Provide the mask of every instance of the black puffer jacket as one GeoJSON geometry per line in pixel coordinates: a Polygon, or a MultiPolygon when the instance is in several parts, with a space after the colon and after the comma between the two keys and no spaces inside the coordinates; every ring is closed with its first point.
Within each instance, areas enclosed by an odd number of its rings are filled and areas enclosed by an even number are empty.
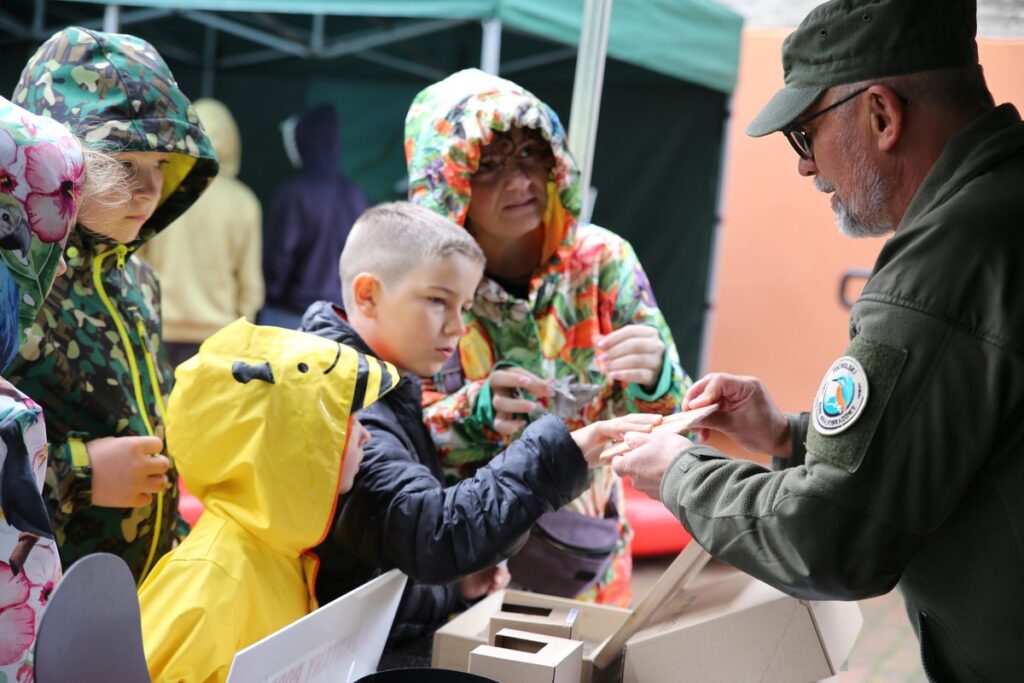
{"type": "MultiPolygon", "coordinates": [[[[421,416],[422,386],[417,378],[406,375],[390,393],[357,415],[372,436],[351,491],[340,498],[331,535],[315,550],[322,561],[315,590],[322,605],[395,566],[411,577],[390,637],[394,644],[420,636],[442,624],[459,603],[456,579],[500,562],[518,549],[535,520],[543,513],[560,508],[582,493],[589,481],[586,463],[562,421],[548,415],[530,425],[519,439],[470,478],[445,489],[437,453],[421,416]]],[[[307,310],[302,323],[302,330],[344,343],[365,352],[373,353],[333,304],[318,301],[307,310]]]]}

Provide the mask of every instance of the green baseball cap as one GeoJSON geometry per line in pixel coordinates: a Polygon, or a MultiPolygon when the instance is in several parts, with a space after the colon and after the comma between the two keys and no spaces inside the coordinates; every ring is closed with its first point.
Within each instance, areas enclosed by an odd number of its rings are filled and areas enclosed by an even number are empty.
{"type": "Polygon", "coordinates": [[[747,135],[758,137],[779,131],[796,119],[830,87],[910,73],[975,65],[978,61],[976,40],[976,0],[831,0],[816,7],[784,41],[782,51],[785,87],[777,93],[746,128],[747,135]]]}

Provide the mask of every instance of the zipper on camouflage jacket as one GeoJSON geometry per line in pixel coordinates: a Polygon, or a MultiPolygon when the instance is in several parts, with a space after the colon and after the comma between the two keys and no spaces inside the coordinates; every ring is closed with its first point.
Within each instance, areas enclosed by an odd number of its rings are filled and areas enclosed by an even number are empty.
{"type": "MultiPolygon", "coordinates": [[[[154,432],[143,395],[141,377],[134,351],[124,321],[104,289],[102,281],[102,263],[111,256],[116,256],[116,268],[120,271],[125,270],[128,251],[126,245],[120,244],[114,248],[96,256],[93,262],[93,282],[96,292],[114,322],[128,362],[136,402],[148,435],[153,436],[154,432]]],[[[154,560],[162,526],[164,491],[157,493],[156,508],[156,518],[153,529],[153,539],[143,568],[138,581],[140,586],[151,569],[154,560]]],[[[140,316],[136,321],[136,330],[139,337],[156,398],[158,412],[163,416],[163,409],[161,391],[154,363],[147,347],[144,327],[140,316]]]]}

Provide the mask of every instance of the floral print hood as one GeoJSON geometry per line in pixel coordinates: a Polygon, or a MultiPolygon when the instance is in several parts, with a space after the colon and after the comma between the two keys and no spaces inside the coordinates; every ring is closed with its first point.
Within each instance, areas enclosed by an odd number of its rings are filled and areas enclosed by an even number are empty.
{"type": "Polygon", "coordinates": [[[566,132],[556,113],[533,94],[512,82],[476,69],[467,69],[456,73],[424,89],[415,97],[406,117],[404,142],[409,178],[409,199],[446,216],[464,226],[471,195],[470,178],[478,168],[481,147],[491,142],[495,132],[504,132],[516,127],[535,129],[550,143],[556,164],[549,187],[549,207],[545,223],[547,230],[556,229],[558,234],[547,234],[545,252],[549,257],[559,245],[571,245],[581,206],[580,173],[566,145],[566,132]]]}
{"type": "Polygon", "coordinates": [[[15,356],[27,329],[33,324],[56,274],[63,247],[77,215],[84,175],[82,150],[77,140],[61,125],[50,119],[34,115],[0,97],[0,327],[0,370],[6,367],[15,356]]]}

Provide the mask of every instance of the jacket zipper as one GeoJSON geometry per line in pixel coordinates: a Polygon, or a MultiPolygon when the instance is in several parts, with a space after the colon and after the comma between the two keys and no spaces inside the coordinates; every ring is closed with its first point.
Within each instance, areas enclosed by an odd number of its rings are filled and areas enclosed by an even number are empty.
{"type": "MultiPolygon", "coordinates": [[[[111,255],[116,256],[116,268],[120,271],[125,270],[128,250],[125,245],[119,244],[114,248],[96,256],[93,263],[93,281],[94,287],[115,325],[128,362],[136,402],[148,436],[153,436],[154,432],[148,413],[143,395],[140,374],[134,351],[123,320],[104,289],[102,281],[102,264],[111,255]]],[[[159,540],[162,522],[164,491],[157,493],[157,510],[151,546],[138,581],[139,586],[148,574],[152,566],[159,540]]],[[[158,411],[163,415],[162,399],[159,395],[160,388],[159,383],[155,382],[155,367],[150,370],[157,399],[158,411]]],[[[145,337],[140,337],[148,366],[152,366],[152,360],[145,347],[145,337]]]]}

